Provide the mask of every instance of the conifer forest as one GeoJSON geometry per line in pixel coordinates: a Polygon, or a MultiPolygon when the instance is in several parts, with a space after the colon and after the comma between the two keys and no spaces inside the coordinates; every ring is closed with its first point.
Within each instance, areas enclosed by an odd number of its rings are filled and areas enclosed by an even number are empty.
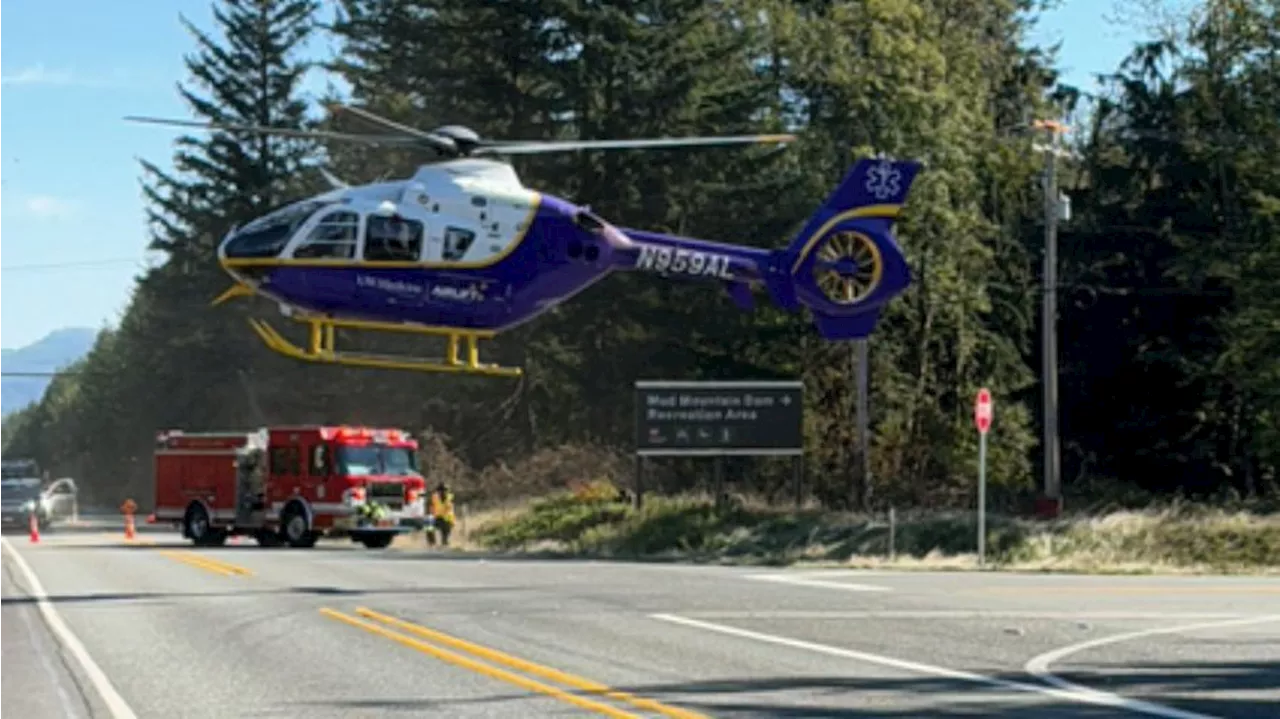
{"type": "MultiPolygon", "coordinates": [[[[806,403],[805,487],[826,508],[971,506],[978,451],[972,397],[984,385],[996,396],[987,472],[995,500],[1012,506],[1037,494],[1041,475],[1041,303],[1045,292],[1057,296],[1063,484],[1068,508],[1112,496],[1274,499],[1280,494],[1280,27],[1278,0],[1208,0],[1167,18],[1131,2],[1146,37],[1094,92],[1062,83],[1055,51],[1027,39],[1046,2],[1024,0],[215,0],[216,24],[192,34],[182,94],[193,120],[360,131],[353,119],[325,111],[339,99],[419,129],[461,123],[490,138],[542,140],[791,132],[800,138],[790,146],[555,154],[512,159],[525,185],[584,204],[616,224],[771,248],[785,246],[857,158],[878,153],[925,162],[897,229],[914,277],[869,341],[870,473],[861,472],[856,439],[852,344],[823,342],[806,316],[777,312],[766,300],[744,313],[718,287],[620,273],[488,345],[490,359],[526,369],[517,379],[350,369],[297,362],[266,349],[245,320],[278,314],[265,300],[210,306],[229,283],[214,250],[229,228],[327,186],[318,166],[352,183],[409,175],[424,158],[404,150],[202,131],[176,132],[172,164],[150,157],[138,169],[149,212],[137,241],[167,258],[138,277],[128,310],[99,336],[91,352],[31,405],[4,421],[5,456],[32,456],[56,476],[76,476],[86,503],[150,497],[154,433],[309,423],[393,425],[417,432],[472,472],[503,466],[509,486],[455,483],[462,496],[513,494],[531,488],[530,460],[581,457],[627,457],[634,443],[633,385],[637,379],[804,379],[806,403]],[[1044,287],[1046,135],[1038,119],[1069,125],[1056,177],[1071,211],[1059,224],[1057,283],[1044,287]],[[332,77],[331,98],[308,97],[302,79],[318,69],[332,77]]],[[[786,462],[735,458],[726,469],[739,491],[788,498],[786,462]]],[[[663,461],[652,489],[672,494],[704,481],[708,463],[663,461]]],[[[368,347],[412,353],[420,339],[360,339],[368,347]]]]}

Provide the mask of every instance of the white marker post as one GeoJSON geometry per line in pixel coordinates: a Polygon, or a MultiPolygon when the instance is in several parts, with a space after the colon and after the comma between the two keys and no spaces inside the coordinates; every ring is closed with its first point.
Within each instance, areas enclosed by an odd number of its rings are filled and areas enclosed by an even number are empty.
{"type": "Polygon", "coordinates": [[[985,515],[986,483],[986,461],[987,435],[992,423],[993,413],[992,399],[990,391],[984,387],[978,391],[975,404],[975,421],[979,434],[979,471],[978,494],[978,533],[977,537],[978,563],[980,567],[985,565],[985,541],[986,519],[985,515]]]}

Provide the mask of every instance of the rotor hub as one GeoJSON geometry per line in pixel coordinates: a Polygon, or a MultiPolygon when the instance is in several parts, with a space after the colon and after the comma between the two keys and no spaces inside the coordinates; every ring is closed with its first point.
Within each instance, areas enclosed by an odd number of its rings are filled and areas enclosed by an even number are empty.
{"type": "Polygon", "coordinates": [[[470,128],[459,125],[447,125],[437,128],[431,132],[435,134],[450,138],[454,141],[470,145],[475,145],[481,142],[480,135],[470,128]]]}
{"type": "Polygon", "coordinates": [[[822,269],[828,270],[834,272],[842,278],[849,278],[856,277],[859,273],[860,265],[857,259],[850,257],[844,257],[831,261],[825,261],[820,259],[819,263],[822,269]]]}
{"type": "Polygon", "coordinates": [[[855,231],[837,231],[826,237],[818,251],[812,269],[813,278],[819,289],[828,300],[839,305],[855,305],[869,298],[879,286],[883,271],[881,251],[867,235],[855,231]]]}

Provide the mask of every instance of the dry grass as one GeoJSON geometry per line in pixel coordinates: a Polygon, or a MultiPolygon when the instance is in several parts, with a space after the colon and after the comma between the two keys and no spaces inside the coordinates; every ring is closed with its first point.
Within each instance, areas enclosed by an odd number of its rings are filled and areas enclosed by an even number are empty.
{"type": "MultiPolygon", "coordinates": [[[[900,518],[891,534],[886,518],[772,509],[741,500],[721,509],[703,497],[651,498],[641,510],[611,499],[562,493],[486,516],[472,526],[467,546],[501,552],[533,552],[608,558],[687,560],[777,565],[784,564],[838,565],[873,568],[967,570],[976,568],[976,522],[969,512],[921,514],[900,518]]],[[[1280,516],[1183,508],[1038,522],[995,516],[988,518],[988,567],[1011,571],[1115,573],[1249,573],[1280,574],[1280,516]]]]}
{"type": "MultiPolygon", "coordinates": [[[[528,501],[512,501],[500,506],[492,507],[471,513],[462,508],[458,512],[459,523],[450,539],[452,549],[460,551],[484,551],[486,547],[473,539],[477,532],[482,532],[485,528],[512,520],[528,507],[528,501]]],[[[412,550],[420,550],[428,547],[423,532],[413,532],[398,536],[391,545],[393,549],[412,550]]]]}
{"type": "MultiPolygon", "coordinates": [[[[976,569],[976,518],[973,512],[900,513],[892,533],[885,515],[834,514],[811,506],[796,511],[738,495],[725,506],[717,507],[708,496],[648,497],[642,510],[633,508],[612,481],[631,474],[630,460],[604,448],[572,445],[542,450],[512,465],[499,463],[476,472],[451,453],[443,437],[426,436],[423,451],[431,485],[444,480],[457,491],[459,523],[452,542],[454,551],[737,563],[837,565],[874,568],[964,570],[976,569]]],[[[1046,523],[996,515],[988,517],[987,566],[1001,570],[1140,573],[1163,572],[1238,572],[1280,574],[1280,514],[1225,510],[1175,503],[1166,507],[1074,517],[1046,523]]],[[[401,538],[393,547],[421,549],[427,546],[420,533],[401,538]]]]}

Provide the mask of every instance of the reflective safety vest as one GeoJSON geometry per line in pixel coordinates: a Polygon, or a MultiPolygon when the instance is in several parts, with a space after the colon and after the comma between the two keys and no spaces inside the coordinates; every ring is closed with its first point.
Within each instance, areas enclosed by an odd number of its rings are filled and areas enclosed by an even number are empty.
{"type": "Polygon", "coordinates": [[[437,518],[446,519],[451,522],[455,520],[452,492],[447,492],[442,499],[439,493],[433,492],[430,496],[430,514],[437,518]]]}

